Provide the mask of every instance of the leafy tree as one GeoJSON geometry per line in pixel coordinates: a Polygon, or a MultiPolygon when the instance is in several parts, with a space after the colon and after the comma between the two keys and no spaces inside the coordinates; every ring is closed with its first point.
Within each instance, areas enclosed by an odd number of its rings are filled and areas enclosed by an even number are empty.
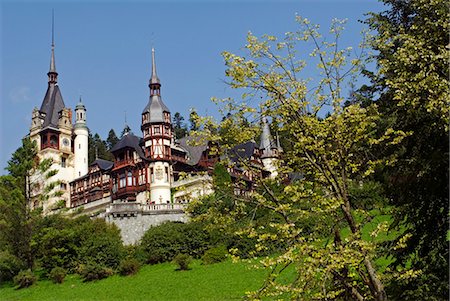
{"type": "Polygon", "coordinates": [[[110,151],[116,144],[119,140],[119,139],[116,134],[114,130],[115,129],[111,129],[108,134],[108,137],[106,141],[107,146],[107,150],[110,151]]]}
{"type": "Polygon", "coordinates": [[[448,227],[449,199],[448,177],[449,155],[449,69],[448,65],[449,49],[449,19],[450,15],[447,2],[442,0],[430,1],[413,0],[407,1],[384,0],[388,10],[370,14],[366,22],[376,33],[371,42],[372,46],[377,52],[376,58],[378,65],[376,73],[372,74],[373,85],[365,90],[373,92],[382,113],[384,122],[383,126],[401,130],[409,134],[394,151],[398,157],[396,164],[386,168],[380,174],[384,177],[389,198],[398,209],[396,213],[396,225],[408,228],[400,239],[405,248],[396,249],[395,254],[398,260],[394,265],[409,264],[420,270],[422,274],[413,279],[400,279],[392,289],[395,298],[406,300],[443,300],[448,298],[448,284],[449,256],[446,235],[448,227]]]}
{"type": "Polygon", "coordinates": [[[178,112],[176,112],[173,117],[173,125],[175,137],[176,138],[178,139],[184,137],[188,134],[187,126],[184,123],[184,117],[178,112]]]}
{"type": "Polygon", "coordinates": [[[189,116],[189,120],[190,126],[189,130],[191,131],[195,131],[199,129],[199,116],[195,109],[191,109],[189,116]]]}
{"type": "MultiPolygon", "coordinates": [[[[308,20],[297,17],[299,27],[297,31],[287,34],[280,40],[268,34],[259,39],[250,33],[247,38],[246,56],[240,56],[227,52],[223,52],[231,87],[244,90],[242,103],[233,108],[245,108],[249,113],[257,110],[245,107],[245,99],[258,95],[265,100],[260,105],[264,113],[279,123],[281,135],[289,140],[290,146],[283,156],[284,167],[279,169],[279,177],[275,179],[255,178],[258,189],[251,194],[234,198],[234,205],[231,210],[209,210],[202,218],[219,225],[230,224],[249,216],[248,212],[254,212],[238,232],[256,240],[255,250],[267,250],[274,242],[283,242],[287,246],[277,255],[262,260],[263,266],[272,270],[263,286],[251,296],[257,299],[264,295],[275,296],[287,294],[294,299],[325,299],[388,300],[380,272],[374,262],[382,253],[379,239],[363,238],[362,229],[374,219],[370,210],[376,207],[381,198],[377,196],[372,202],[366,199],[362,202],[352,198],[351,189],[359,184],[372,181],[372,176],[377,166],[389,164],[396,157],[376,158],[373,153],[383,146],[395,147],[406,135],[403,131],[389,128],[384,131],[379,130],[380,115],[376,104],[365,107],[353,103],[343,108],[345,99],[342,90],[346,83],[360,74],[364,53],[348,62],[352,49],[340,47],[339,40],[344,24],[337,20],[333,21],[330,31],[334,36],[331,42],[320,35],[318,26],[312,25],[308,20]],[[309,89],[306,81],[300,78],[306,62],[298,58],[298,44],[306,41],[305,50],[312,45],[311,57],[317,59],[321,77],[313,83],[314,89],[309,89]],[[295,279],[288,283],[278,280],[277,276],[290,266],[294,266],[296,271],[295,279]],[[253,218],[261,208],[270,212],[264,225],[253,218]],[[303,178],[292,182],[288,182],[288,174],[293,171],[303,173],[303,178]],[[325,118],[320,116],[325,109],[329,112],[325,118]]],[[[374,238],[387,229],[385,222],[375,222],[374,238]]],[[[240,162],[246,173],[259,174],[254,166],[245,162],[240,162]]],[[[234,141],[239,141],[248,130],[241,129],[234,141]]],[[[222,137],[213,137],[220,142],[233,141],[228,137],[222,137]]],[[[238,122],[233,122],[228,128],[243,128],[238,122]]],[[[232,116],[238,112],[227,110],[232,116]]],[[[233,101],[225,100],[226,105],[233,101]]]]}

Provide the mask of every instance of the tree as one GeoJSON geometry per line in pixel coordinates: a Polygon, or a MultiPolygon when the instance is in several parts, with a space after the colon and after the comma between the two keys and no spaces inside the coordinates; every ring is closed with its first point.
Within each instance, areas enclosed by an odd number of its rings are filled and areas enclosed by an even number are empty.
{"type": "Polygon", "coordinates": [[[52,161],[48,159],[41,160],[38,156],[36,146],[28,137],[22,140],[22,146],[15,151],[8,163],[7,169],[10,175],[0,177],[0,238],[5,249],[25,263],[29,269],[34,269],[34,248],[33,235],[36,229],[36,224],[41,217],[43,202],[47,201],[50,197],[59,197],[61,194],[57,189],[59,182],[50,180],[58,171],[51,169],[52,161]]]}
{"type": "MultiPolygon", "coordinates": [[[[264,267],[270,268],[271,272],[263,286],[251,296],[257,299],[265,295],[274,296],[287,295],[293,299],[324,299],[388,300],[380,272],[374,262],[382,253],[379,236],[387,228],[387,222],[373,221],[374,209],[380,206],[379,200],[385,200],[377,195],[372,199],[362,201],[355,198],[351,188],[366,187],[362,184],[373,181],[373,173],[379,166],[389,164],[396,157],[376,158],[373,154],[381,147],[395,147],[406,135],[403,131],[388,128],[384,131],[379,131],[380,114],[376,105],[372,104],[365,108],[356,103],[343,107],[345,99],[341,91],[347,81],[354,81],[360,73],[364,56],[364,52],[349,62],[348,58],[352,52],[351,48],[340,49],[339,40],[344,24],[337,20],[333,21],[330,32],[334,35],[331,42],[320,35],[318,26],[312,25],[308,20],[297,17],[299,27],[297,31],[288,34],[281,40],[269,35],[258,38],[250,33],[247,38],[246,55],[240,56],[227,52],[223,52],[230,86],[244,91],[242,104],[233,107],[246,107],[245,102],[247,98],[258,96],[265,100],[259,105],[263,112],[278,122],[282,134],[292,147],[286,149],[277,179],[256,178],[257,189],[247,196],[235,197],[233,210],[211,210],[200,218],[209,219],[211,224],[230,224],[247,216],[249,207],[255,211],[254,217],[260,209],[271,211],[270,219],[265,225],[257,224],[251,218],[239,232],[257,240],[255,250],[264,250],[278,240],[287,244],[282,252],[261,261],[264,267]],[[299,58],[297,46],[303,40],[306,49],[312,45],[311,57],[317,59],[321,77],[313,83],[314,89],[308,89],[307,82],[301,79],[301,72],[306,63],[299,58]],[[278,281],[278,276],[290,266],[294,266],[296,271],[295,278],[288,282],[278,281]],[[291,171],[303,172],[303,178],[289,183],[288,176],[291,171]],[[371,237],[363,234],[368,225],[375,227],[371,237]],[[329,111],[326,117],[319,115],[325,110],[329,111]]],[[[257,172],[252,165],[241,162],[248,173],[257,172]]],[[[230,141],[229,137],[215,137],[219,141],[230,141]]],[[[240,111],[226,110],[232,116],[240,111]]]]}
{"type": "Polygon", "coordinates": [[[124,128],[121,133],[120,138],[123,138],[124,135],[129,133],[131,132],[131,128],[126,124],[125,124],[124,128]]]}
{"type": "Polygon", "coordinates": [[[449,48],[449,16],[448,3],[442,0],[430,1],[411,0],[407,1],[383,0],[388,7],[386,11],[370,14],[366,22],[376,33],[371,42],[372,47],[377,51],[376,60],[379,68],[372,75],[373,84],[370,88],[374,95],[383,115],[384,126],[410,133],[394,151],[398,157],[396,164],[386,168],[380,174],[385,180],[388,197],[397,208],[396,219],[398,227],[407,227],[406,231],[401,239],[405,247],[393,252],[397,259],[394,266],[411,264],[422,272],[420,276],[407,281],[400,279],[393,288],[393,293],[396,298],[404,300],[444,300],[448,298],[448,279],[449,262],[448,244],[446,237],[448,226],[449,200],[449,178],[448,174],[449,158],[449,70],[448,66],[449,48]]]}
{"type": "Polygon", "coordinates": [[[107,150],[110,151],[115,145],[119,140],[119,138],[117,137],[115,132],[114,129],[111,129],[108,134],[108,137],[106,141],[107,146],[107,150]]]}
{"type": "Polygon", "coordinates": [[[107,160],[113,161],[114,157],[113,156],[109,151],[107,146],[107,142],[101,139],[101,138],[98,133],[95,133],[93,137],[91,132],[89,132],[88,143],[89,144],[88,153],[89,160],[88,161],[90,165],[93,162],[98,158],[102,159],[107,160]]]}
{"type": "Polygon", "coordinates": [[[178,139],[186,136],[188,132],[187,128],[183,121],[184,121],[184,117],[178,112],[176,112],[173,117],[173,125],[175,137],[176,138],[178,139]]]}
{"type": "Polygon", "coordinates": [[[195,109],[191,109],[189,116],[189,120],[190,126],[189,130],[191,131],[195,131],[199,129],[199,124],[198,126],[199,120],[199,116],[195,109]]]}

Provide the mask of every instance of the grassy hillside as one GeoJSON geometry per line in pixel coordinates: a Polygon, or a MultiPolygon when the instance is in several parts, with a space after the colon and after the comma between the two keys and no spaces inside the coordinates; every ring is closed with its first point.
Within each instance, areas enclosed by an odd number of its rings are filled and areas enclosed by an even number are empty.
{"type": "Polygon", "coordinates": [[[194,261],[189,271],[175,271],[175,264],[166,263],[150,266],[144,266],[137,275],[125,277],[116,275],[109,278],[95,282],[83,283],[78,276],[70,275],[63,284],[54,284],[49,281],[41,281],[29,288],[17,290],[9,286],[3,286],[0,290],[0,300],[7,300],[142,300],[240,300],[246,291],[257,289],[266,275],[264,271],[252,269],[249,264],[241,263],[233,263],[229,261],[212,265],[201,265],[199,261],[194,261]]]}

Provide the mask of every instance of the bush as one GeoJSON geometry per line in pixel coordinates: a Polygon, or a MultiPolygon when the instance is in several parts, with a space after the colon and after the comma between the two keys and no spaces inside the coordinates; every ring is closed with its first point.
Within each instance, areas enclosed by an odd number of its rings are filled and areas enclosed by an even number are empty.
{"type": "Polygon", "coordinates": [[[224,261],[226,259],[228,252],[225,246],[221,246],[215,247],[210,249],[206,251],[202,257],[202,260],[203,264],[212,264],[224,261]]]}
{"type": "Polygon", "coordinates": [[[82,259],[82,263],[89,264],[95,263],[96,264],[113,269],[117,268],[124,257],[125,253],[120,234],[120,230],[113,224],[109,224],[105,221],[100,219],[96,219],[83,223],[79,230],[78,236],[80,237],[78,252],[78,256],[82,259]]]}
{"type": "Polygon", "coordinates": [[[96,264],[86,264],[88,265],[84,265],[80,266],[79,270],[80,274],[83,279],[83,282],[87,282],[90,281],[103,279],[113,275],[113,270],[110,268],[96,264]]]}
{"type": "Polygon", "coordinates": [[[178,265],[178,269],[176,270],[189,270],[189,264],[191,263],[192,259],[192,257],[186,254],[179,254],[174,257],[173,262],[178,265]]]}
{"type": "Polygon", "coordinates": [[[66,270],[60,267],[54,267],[49,274],[49,278],[54,282],[52,283],[63,283],[65,277],[67,273],[66,270]]]}
{"type": "Polygon", "coordinates": [[[26,270],[24,271],[20,271],[14,278],[14,284],[19,286],[17,287],[19,288],[24,288],[29,287],[35,283],[37,279],[36,277],[31,270],[26,270]]]}
{"type": "Polygon", "coordinates": [[[119,274],[123,276],[132,275],[136,274],[139,270],[141,265],[139,261],[137,259],[133,258],[129,258],[122,261],[119,266],[119,274]]]}
{"type": "Polygon", "coordinates": [[[7,281],[13,280],[14,276],[15,276],[22,270],[26,268],[25,264],[18,258],[7,251],[4,251],[0,252],[0,283],[7,281]]]}
{"type": "Polygon", "coordinates": [[[194,223],[167,222],[155,227],[151,227],[144,235],[139,248],[141,252],[146,255],[146,262],[151,264],[170,261],[179,253],[189,254],[195,258],[198,258],[209,248],[210,240],[209,236],[200,224],[194,223]]]}

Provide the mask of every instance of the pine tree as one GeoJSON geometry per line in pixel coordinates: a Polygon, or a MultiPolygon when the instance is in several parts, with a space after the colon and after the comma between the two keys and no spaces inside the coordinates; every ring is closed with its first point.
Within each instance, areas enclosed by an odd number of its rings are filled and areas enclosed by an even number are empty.
{"type": "Polygon", "coordinates": [[[173,117],[173,125],[175,137],[176,138],[178,139],[186,136],[188,132],[187,129],[187,128],[183,121],[184,121],[184,117],[178,112],[176,112],[173,117]]]}
{"type": "Polygon", "coordinates": [[[108,134],[108,137],[106,141],[108,151],[110,151],[115,145],[119,140],[119,139],[116,134],[114,130],[115,129],[111,129],[108,134]]]}

